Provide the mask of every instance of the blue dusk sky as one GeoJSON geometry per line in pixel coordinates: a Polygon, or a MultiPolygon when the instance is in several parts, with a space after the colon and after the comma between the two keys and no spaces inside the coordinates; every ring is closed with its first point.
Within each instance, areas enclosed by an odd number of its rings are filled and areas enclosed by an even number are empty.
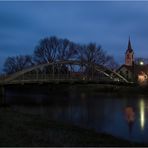
{"type": "Polygon", "coordinates": [[[47,1],[42,2],[40,1],[35,2],[35,1],[30,2],[28,1],[18,1],[14,2],[10,1],[0,1],[0,71],[2,71],[3,66],[5,59],[9,56],[21,55],[28,54],[32,54],[35,47],[38,44],[39,40],[45,37],[56,36],[60,38],[66,38],[77,43],[85,43],[94,42],[101,45],[104,50],[109,54],[114,56],[117,61],[122,64],[124,61],[124,56],[128,41],[129,35],[130,35],[132,44],[135,54],[135,56],[148,57],[148,1],[141,2],[117,1],[111,2],[113,1],[93,1],[95,2],[87,1],[73,1],[75,2],[67,1],[61,1],[57,2],[47,1]]]}

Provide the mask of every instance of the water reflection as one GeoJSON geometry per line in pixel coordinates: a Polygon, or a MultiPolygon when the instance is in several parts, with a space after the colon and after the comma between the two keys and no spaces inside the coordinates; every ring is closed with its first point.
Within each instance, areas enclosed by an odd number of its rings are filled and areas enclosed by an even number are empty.
{"type": "Polygon", "coordinates": [[[125,108],[125,117],[128,124],[129,132],[130,136],[131,135],[133,126],[135,119],[135,112],[133,108],[134,107],[129,106],[125,108]]]}
{"type": "Polygon", "coordinates": [[[139,104],[140,106],[140,124],[142,131],[144,129],[145,121],[145,104],[143,99],[141,99],[139,104]]]}
{"type": "Polygon", "coordinates": [[[83,93],[84,92],[78,93],[76,89],[72,89],[66,93],[57,93],[57,92],[49,94],[41,93],[34,93],[28,94],[26,89],[26,93],[20,93],[16,91],[15,93],[7,94],[7,101],[14,106],[13,108],[17,111],[33,114],[38,114],[44,117],[55,120],[60,121],[67,123],[71,123],[75,125],[79,125],[81,127],[90,128],[95,130],[99,132],[107,133],[127,139],[140,142],[147,141],[148,135],[147,128],[148,130],[148,124],[146,121],[146,116],[148,115],[148,111],[146,109],[146,105],[147,97],[144,95],[142,99],[141,96],[118,96],[103,94],[99,94],[83,93]],[[28,105],[36,102],[39,105],[28,105]]]}

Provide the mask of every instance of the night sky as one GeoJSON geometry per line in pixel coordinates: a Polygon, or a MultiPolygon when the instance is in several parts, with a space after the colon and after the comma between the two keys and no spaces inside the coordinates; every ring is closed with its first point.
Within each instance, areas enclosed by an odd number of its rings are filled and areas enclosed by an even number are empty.
{"type": "Polygon", "coordinates": [[[23,54],[32,54],[35,46],[37,45],[39,40],[45,37],[56,36],[62,38],[66,38],[77,43],[84,43],[95,42],[101,45],[103,49],[107,51],[107,53],[113,55],[117,61],[121,63],[124,62],[124,54],[127,47],[128,39],[130,34],[133,49],[135,52],[135,56],[148,57],[148,2],[130,2],[126,1],[122,2],[118,1],[112,2],[103,2],[99,1],[95,2],[81,2],[77,1],[73,2],[53,2],[49,1],[43,2],[2,2],[1,0],[0,5],[0,71],[2,70],[3,64],[6,57],[11,56],[23,54]]]}

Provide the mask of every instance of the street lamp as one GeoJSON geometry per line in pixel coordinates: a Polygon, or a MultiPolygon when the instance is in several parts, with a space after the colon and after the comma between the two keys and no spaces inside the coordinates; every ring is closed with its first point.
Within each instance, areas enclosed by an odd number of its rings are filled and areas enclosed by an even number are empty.
{"type": "Polygon", "coordinates": [[[144,62],[142,61],[140,61],[140,65],[144,65],[144,62]]]}

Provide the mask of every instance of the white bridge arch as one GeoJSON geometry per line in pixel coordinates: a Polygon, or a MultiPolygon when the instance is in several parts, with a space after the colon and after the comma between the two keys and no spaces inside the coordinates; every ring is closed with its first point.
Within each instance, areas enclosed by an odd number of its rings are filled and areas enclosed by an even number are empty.
{"type": "MultiPolygon", "coordinates": [[[[25,69],[21,71],[17,72],[13,74],[12,74],[4,80],[4,83],[18,83],[22,82],[25,83],[35,81],[40,81],[40,82],[44,81],[48,81],[53,80],[53,82],[55,78],[55,80],[59,80],[61,79],[60,77],[56,78],[54,77],[55,75],[55,71],[54,73],[55,68],[58,68],[55,66],[64,65],[77,65],[81,67],[89,66],[93,66],[95,72],[101,73],[103,75],[108,78],[112,81],[116,81],[117,80],[122,81],[128,83],[128,80],[126,79],[122,76],[116,72],[109,69],[105,67],[100,65],[94,64],[93,65],[87,62],[83,62],[74,60],[66,60],[62,61],[58,61],[50,63],[48,63],[37,65],[27,69],[25,69]],[[45,73],[44,76],[44,80],[43,77],[43,73],[39,74],[39,70],[42,71],[49,66],[53,67],[52,68],[52,77],[45,77],[45,73]],[[29,74],[34,71],[35,71],[35,74],[29,74]]],[[[69,77],[69,81],[71,78],[72,77],[69,77]]],[[[66,80],[68,80],[67,78],[66,80]]],[[[84,75],[83,76],[84,78],[84,75]]]]}

